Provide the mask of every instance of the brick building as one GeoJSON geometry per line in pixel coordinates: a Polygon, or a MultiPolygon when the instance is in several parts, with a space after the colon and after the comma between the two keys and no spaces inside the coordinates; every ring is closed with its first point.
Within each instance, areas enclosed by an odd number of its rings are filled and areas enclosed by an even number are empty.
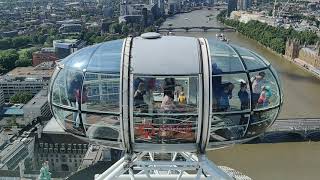
{"type": "Polygon", "coordinates": [[[38,51],[33,53],[32,64],[34,66],[36,66],[44,62],[47,62],[59,60],[58,59],[56,55],[55,50],[54,48],[42,48],[41,51],[38,51]]]}

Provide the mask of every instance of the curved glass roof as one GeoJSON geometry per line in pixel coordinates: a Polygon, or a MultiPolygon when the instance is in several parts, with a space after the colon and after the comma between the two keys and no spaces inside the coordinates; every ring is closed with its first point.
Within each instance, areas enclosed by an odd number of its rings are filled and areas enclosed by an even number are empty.
{"type": "Polygon", "coordinates": [[[212,74],[220,74],[233,73],[240,72],[255,71],[261,70],[269,67],[270,63],[268,62],[260,56],[253,52],[247,49],[237,46],[226,43],[218,40],[212,39],[208,39],[208,40],[212,62],[212,74]]]}
{"type": "Polygon", "coordinates": [[[123,43],[123,39],[119,40],[110,41],[98,44],[84,48],[67,57],[60,62],[70,70],[81,71],[99,72],[110,73],[120,73],[120,63],[122,47],[123,43]]]}

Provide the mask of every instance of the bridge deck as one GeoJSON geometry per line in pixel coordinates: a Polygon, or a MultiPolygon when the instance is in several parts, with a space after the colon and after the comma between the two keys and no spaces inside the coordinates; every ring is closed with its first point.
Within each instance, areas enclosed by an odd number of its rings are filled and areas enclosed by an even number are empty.
{"type": "Polygon", "coordinates": [[[268,132],[283,131],[310,131],[319,130],[320,133],[320,118],[297,118],[295,119],[277,119],[273,125],[268,129],[268,132]]]}

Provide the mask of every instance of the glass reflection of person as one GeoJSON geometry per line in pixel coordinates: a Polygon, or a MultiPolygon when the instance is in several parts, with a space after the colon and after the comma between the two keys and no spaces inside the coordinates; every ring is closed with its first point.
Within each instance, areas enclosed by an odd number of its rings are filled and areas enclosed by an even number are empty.
{"type": "Polygon", "coordinates": [[[258,102],[258,100],[262,91],[262,87],[266,84],[266,80],[264,79],[265,75],[265,72],[259,72],[258,75],[257,75],[251,79],[252,85],[252,102],[253,106],[257,106],[256,105],[258,102]]]}
{"type": "Polygon", "coordinates": [[[221,84],[221,89],[220,89],[218,94],[217,95],[218,103],[217,101],[218,107],[218,109],[221,111],[225,111],[229,110],[230,107],[229,100],[230,99],[232,98],[232,92],[234,88],[234,85],[231,83],[229,82],[222,85],[221,84]]]}
{"type": "Polygon", "coordinates": [[[243,110],[248,109],[249,105],[249,95],[247,91],[247,84],[245,82],[241,82],[240,85],[240,89],[238,93],[238,96],[240,100],[241,104],[241,110],[243,110]]]}
{"type": "Polygon", "coordinates": [[[145,97],[144,100],[145,102],[148,106],[148,111],[149,113],[153,112],[153,108],[154,98],[153,94],[156,86],[156,79],[154,78],[146,78],[146,93],[144,97],[145,97]]]}
{"type": "Polygon", "coordinates": [[[222,76],[220,75],[222,72],[222,71],[215,62],[214,64],[213,62],[212,67],[212,76],[213,74],[212,81],[212,88],[213,86],[212,93],[213,98],[212,96],[213,111],[217,111],[218,109],[219,94],[221,89],[222,83],[222,76]]]}
{"type": "MultiPolygon", "coordinates": [[[[83,78],[81,74],[76,74],[73,78],[70,84],[69,83],[68,94],[68,98],[71,104],[71,106],[76,107],[79,111],[81,104],[78,97],[77,97],[79,93],[81,90],[82,85],[83,81],[83,78]]],[[[79,117],[79,113],[78,111],[74,111],[73,113],[73,117],[72,121],[75,128],[77,128],[79,127],[79,123],[76,123],[80,121],[77,119],[81,117],[79,117]]]]}
{"type": "Polygon", "coordinates": [[[174,95],[176,83],[174,78],[165,78],[164,80],[164,84],[163,88],[164,92],[164,95],[170,95],[172,99],[174,99],[174,95]]]}
{"type": "Polygon", "coordinates": [[[171,91],[167,91],[167,93],[166,91],[161,105],[161,109],[165,111],[171,111],[175,109],[176,107],[174,103],[173,94],[171,91]]]}
{"type": "Polygon", "coordinates": [[[262,89],[260,96],[258,100],[257,105],[259,107],[267,107],[269,104],[269,100],[272,94],[271,95],[270,87],[268,86],[263,86],[262,89]]]}
{"type": "Polygon", "coordinates": [[[134,99],[134,106],[140,108],[141,108],[145,105],[144,98],[145,93],[146,95],[145,86],[143,82],[140,82],[136,91],[135,90],[134,99]]]}

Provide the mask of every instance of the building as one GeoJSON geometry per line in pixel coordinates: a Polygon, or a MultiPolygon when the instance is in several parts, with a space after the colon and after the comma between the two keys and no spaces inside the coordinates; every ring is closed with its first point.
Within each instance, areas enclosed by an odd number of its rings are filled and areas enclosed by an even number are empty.
{"type": "Polygon", "coordinates": [[[237,9],[240,10],[246,10],[250,8],[251,8],[252,4],[252,0],[238,0],[237,9]]]}
{"type": "Polygon", "coordinates": [[[232,11],[236,11],[237,9],[237,0],[228,0],[227,13],[229,17],[232,11]]]}
{"type": "Polygon", "coordinates": [[[4,94],[3,90],[0,90],[0,109],[2,109],[2,107],[3,107],[5,103],[4,94]]]}
{"type": "Polygon", "coordinates": [[[63,39],[59,40],[54,40],[53,42],[53,46],[55,50],[56,54],[56,56],[60,59],[62,59],[66,57],[72,53],[84,47],[85,47],[86,43],[83,41],[75,39],[63,39]]]}
{"type": "Polygon", "coordinates": [[[18,138],[18,139],[11,143],[6,146],[0,153],[0,169],[3,170],[17,170],[19,167],[19,163],[29,157],[33,159],[34,151],[34,138],[30,137],[25,138],[21,137],[18,138]]]}
{"type": "Polygon", "coordinates": [[[41,51],[34,52],[32,55],[32,65],[35,66],[36,66],[44,62],[46,62],[55,61],[59,59],[56,56],[55,49],[53,48],[42,48],[41,51]]]}
{"type": "Polygon", "coordinates": [[[42,133],[40,138],[36,138],[34,150],[35,150],[35,155],[34,159],[35,167],[41,168],[43,162],[48,160],[49,164],[49,168],[51,171],[55,171],[73,172],[77,171],[78,168],[82,162],[82,160],[86,153],[88,149],[88,144],[80,139],[75,138],[70,135],[64,134],[54,134],[42,133]]]}
{"type": "Polygon", "coordinates": [[[54,70],[54,64],[52,63],[42,63],[35,67],[18,67],[14,69],[6,74],[2,76],[0,76],[0,88],[3,92],[4,95],[4,99],[7,103],[9,101],[10,97],[19,92],[29,92],[33,94],[31,95],[36,95],[44,86],[48,86],[49,81],[54,70]]]}
{"type": "Polygon", "coordinates": [[[42,89],[39,93],[34,96],[28,103],[23,106],[24,116],[24,122],[26,123],[25,125],[29,124],[31,122],[35,119],[37,118],[41,118],[41,120],[49,120],[52,116],[48,102],[47,93],[47,89],[42,89]]]}
{"type": "Polygon", "coordinates": [[[165,15],[165,4],[164,0],[158,0],[157,4],[159,9],[159,12],[161,16],[165,15]]]}
{"type": "Polygon", "coordinates": [[[302,61],[303,62],[307,65],[309,66],[310,65],[314,67],[316,69],[320,70],[320,45],[318,42],[316,46],[301,46],[299,41],[295,40],[288,40],[286,44],[285,55],[286,56],[291,59],[294,60],[302,61]]]}
{"type": "Polygon", "coordinates": [[[60,28],[59,27],[59,32],[63,34],[77,34],[81,33],[82,29],[82,25],[80,24],[62,24],[60,28]]]}

